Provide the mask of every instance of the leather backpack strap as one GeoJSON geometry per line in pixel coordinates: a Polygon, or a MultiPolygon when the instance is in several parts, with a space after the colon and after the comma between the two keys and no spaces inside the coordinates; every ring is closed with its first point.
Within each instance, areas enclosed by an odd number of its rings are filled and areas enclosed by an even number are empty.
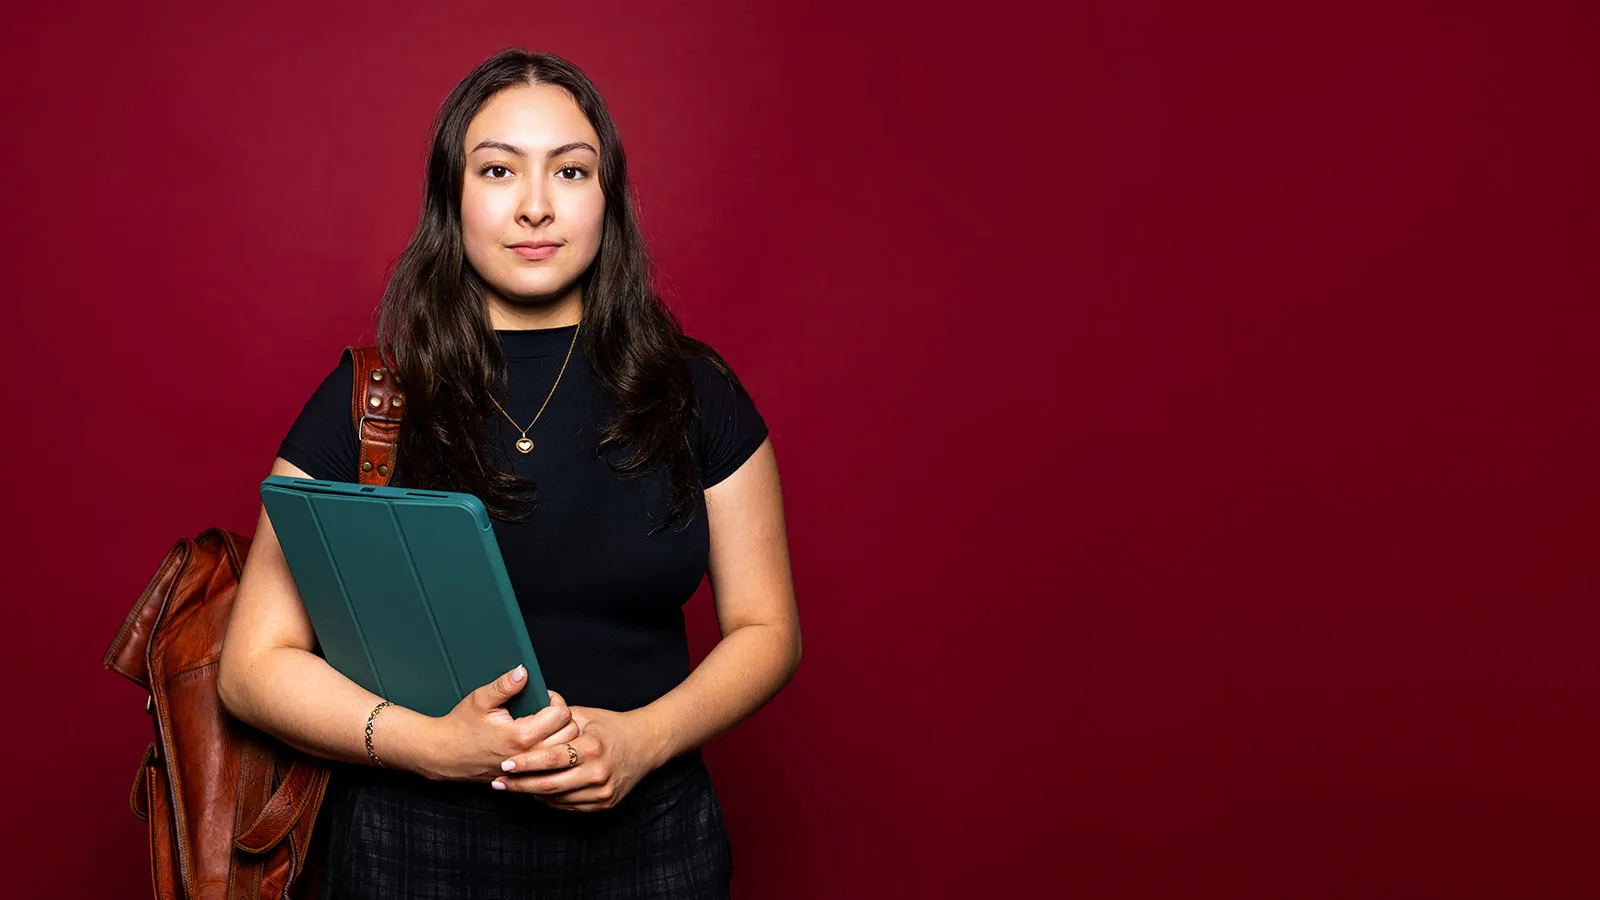
{"type": "MultiPolygon", "coordinates": [[[[247,813],[242,821],[236,823],[234,845],[244,851],[261,854],[277,846],[297,823],[310,804],[313,809],[319,806],[331,772],[325,765],[296,758],[291,764],[282,782],[252,818],[247,813]]],[[[267,766],[271,766],[271,760],[265,760],[267,766]]]]}
{"type": "Polygon", "coordinates": [[[386,485],[392,476],[400,427],[404,411],[404,397],[392,375],[384,365],[377,347],[347,347],[352,356],[354,365],[352,400],[352,419],[356,427],[359,441],[358,477],[361,484],[386,485]]]}

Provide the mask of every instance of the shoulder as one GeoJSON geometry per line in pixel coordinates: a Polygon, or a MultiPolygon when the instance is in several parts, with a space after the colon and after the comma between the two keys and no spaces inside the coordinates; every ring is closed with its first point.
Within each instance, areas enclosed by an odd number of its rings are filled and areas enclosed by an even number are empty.
{"type": "Polygon", "coordinates": [[[316,387],[307,404],[324,413],[330,421],[336,418],[348,422],[353,429],[352,404],[352,390],[354,382],[355,366],[354,360],[348,349],[341,350],[336,363],[316,387]]]}
{"type": "Polygon", "coordinates": [[[695,412],[702,417],[731,412],[730,407],[743,403],[754,404],[750,389],[723,355],[710,345],[697,339],[687,338],[685,342],[687,360],[695,397],[695,412]]]}
{"type": "Polygon", "coordinates": [[[694,413],[691,437],[701,464],[703,487],[709,487],[731,474],[755,451],[768,436],[767,426],[748,387],[722,355],[706,343],[690,338],[685,344],[694,392],[694,413]]]}
{"type": "Polygon", "coordinates": [[[320,480],[354,481],[358,444],[352,412],[354,363],[350,354],[342,349],[338,360],[313,391],[280,444],[278,455],[320,480]]]}
{"type": "Polygon", "coordinates": [[[354,372],[354,360],[348,348],[341,350],[337,362],[332,369],[323,379],[317,389],[318,393],[335,394],[342,394],[342,398],[347,402],[350,398],[354,372]]]}
{"type": "Polygon", "coordinates": [[[742,383],[731,367],[723,357],[708,345],[702,345],[703,350],[689,353],[688,360],[692,380],[697,395],[708,392],[713,394],[743,387],[742,383]]]}

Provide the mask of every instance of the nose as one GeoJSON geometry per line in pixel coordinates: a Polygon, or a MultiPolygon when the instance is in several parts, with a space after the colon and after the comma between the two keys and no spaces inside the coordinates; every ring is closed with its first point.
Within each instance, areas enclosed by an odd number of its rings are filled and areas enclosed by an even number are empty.
{"type": "Polygon", "coordinates": [[[518,217],[520,223],[531,228],[536,227],[548,221],[553,213],[546,184],[540,179],[534,178],[523,181],[523,190],[519,198],[518,217]]]}

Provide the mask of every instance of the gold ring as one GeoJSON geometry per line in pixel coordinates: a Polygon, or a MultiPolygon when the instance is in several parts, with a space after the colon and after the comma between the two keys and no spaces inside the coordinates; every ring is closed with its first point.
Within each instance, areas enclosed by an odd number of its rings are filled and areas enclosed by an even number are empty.
{"type": "Polygon", "coordinates": [[[579,756],[573,745],[569,743],[565,745],[568,753],[568,768],[578,765],[579,761],[579,756]]]}

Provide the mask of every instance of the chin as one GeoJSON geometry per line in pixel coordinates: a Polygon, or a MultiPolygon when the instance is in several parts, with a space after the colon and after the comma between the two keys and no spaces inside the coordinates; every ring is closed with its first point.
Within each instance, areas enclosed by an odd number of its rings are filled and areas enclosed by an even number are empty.
{"type": "Polygon", "coordinates": [[[555,277],[542,277],[536,278],[522,277],[509,279],[493,286],[496,291],[508,299],[529,302],[556,300],[565,294],[574,282],[570,279],[555,277]]]}

